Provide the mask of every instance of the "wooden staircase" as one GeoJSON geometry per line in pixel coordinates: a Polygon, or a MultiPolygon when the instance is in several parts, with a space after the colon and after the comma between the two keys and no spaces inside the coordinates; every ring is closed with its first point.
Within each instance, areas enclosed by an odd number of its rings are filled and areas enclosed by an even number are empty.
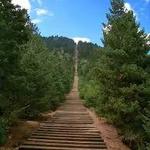
{"type": "MultiPolygon", "coordinates": [[[[53,117],[47,121],[43,122],[40,127],[37,131],[32,133],[32,134],[19,148],[19,150],[105,150],[107,149],[105,144],[103,140],[100,135],[100,133],[96,128],[93,123],[93,121],[86,109],[83,105],[79,97],[78,92],[78,83],[77,66],[77,62],[76,60],[75,71],[75,76],[73,88],[69,95],[68,95],[64,104],[58,109],[53,117]]],[[[77,53],[76,56],[77,58],[77,53]]]]}

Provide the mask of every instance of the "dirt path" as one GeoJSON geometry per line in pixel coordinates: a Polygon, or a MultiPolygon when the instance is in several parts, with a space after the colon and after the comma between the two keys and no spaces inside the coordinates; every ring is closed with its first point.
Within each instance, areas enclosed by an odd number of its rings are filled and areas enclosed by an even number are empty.
{"type": "Polygon", "coordinates": [[[43,122],[38,130],[33,133],[30,138],[23,143],[20,147],[19,150],[31,150],[35,149],[42,150],[50,149],[55,150],[94,150],[107,149],[105,144],[102,138],[101,138],[99,130],[97,130],[94,124],[92,119],[89,114],[87,110],[83,105],[79,97],[78,92],[78,84],[77,63],[77,50],[76,53],[75,74],[73,88],[69,95],[66,97],[66,101],[65,102],[56,112],[52,118],[47,121],[43,122]]]}
{"type": "Polygon", "coordinates": [[[108,123],[106,119],[98,117],[97,116],[94,111],[88,110],[89,113],[94,121],[94,123],[97,128],[101,133],[102,138],[103,138],[107,146],[108,150],[130,150],[130,148],[129,148],[122,142],[121,137],[120,135],[119,137],[119,135],[116,128],[112,125],[108,123]]]}
{"type": "Polygon", "coordinates": [[[66,97],[66,102],[60,107],[58,109],[52,116],[48,117],[48,120],[43,122],[38,125],[37,124],[38,129],[32,133],[32,135],[24,142],[20,145],[19,150],[36,150],[34,149],[43,150],[49,149],[56,150],[98,150],[102,149],[113,150],[129,150],[121,141],[121,139],[117,133],[116,129],[111,125],[110,125],[104,120],[97,117],[94,112],[91,111],[84,107],[79,97],[78,86],[78,75],[77,71],[78,65],[77,67],[78,61],[78,52],[76,47],[76,54],[75,61],[76,59],[75,67],[75,71],[74,82],[72,90],[66,97]]]}

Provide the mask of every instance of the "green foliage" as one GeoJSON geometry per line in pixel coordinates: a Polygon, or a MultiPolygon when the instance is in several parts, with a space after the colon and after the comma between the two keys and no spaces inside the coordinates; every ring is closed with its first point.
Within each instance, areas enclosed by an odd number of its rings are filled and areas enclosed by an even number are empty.
{"type": "Polygon", "coordinates": [[[6,134],[7,125],[6,121],[2,118],[0,118],[0,145],[4,144],[6,142],[7,138],[7,132],[6,134]]]}
{"type": "Polygon", "coordinates": [[[94,80],[90,80],[90,81],[80,78],[80,83],[79,81],[80,85],[79,83],[80,96],[83,100],[84,98],[84,102],[87,107],[95,107],[96,105],[96,99],[98,95],[99,89],[99,87],[94,80]]]}
{"type": "Polygon", "coordinates": [[[85,60],[90,59],[94,58],[93,57],[93,55],[95,55],[100,47],[96,44],[90,43],[79,41],[78,45],[79,57],[78,55],[79,59],[83,59],[84,57],[85,60]]]}
{"type": "Polygon", "coordinates": [[[6,140],[7,136],[6,127],[13,124],[20,118],[28,119],[37,117],[41,112],[49,110],[55,110],[60,103],[64,100],[64,95],[69,92],[72,85],[73,75],[74,69],[73,60],[73,56],[75,43],[71,40],[66,38],[65,40],[60,38],[54,45],[55,46],[51,45],[51,41],[47,40],[45,45],[43,38],[38,35],[36,26],[31,23],[26,10],[22,9],[18,6],[11,5],[11,0],[0,0],[0,59],[0,116],[0,144],[3,144],[6,140]]]}
{"type": "Polygon", "coordinates": [[[148,108],[145,108],[144,112],[142,116],[143,116],[143,123],[145,124],[143,124],[145,132],[145,143],[147,150],[150,150],[150,101],[147,107],[148,108]]]}
{"type": "Polygon", "coordinates": [[[31,35],[31,31],[32,29],[30,21],[26,10],[22,9],[18,6],[14,6],[11,2],[10,0],[1,0],[0,5],[0,40],[0,61],[1,59],[0,66],[0,109],[1,115],[6,116],[15,108],[17,104],[15,102],[18,100],[15,96],[15,92],[14,90],[19,79],[16,77],[18,76],[19,64],[21,55],[21,51],[19,47],[23,44],[30,40],[29,39],[31,35]]]}
{"type": "Polygon", "coordinates": [[[78,70],[80,78],[79,83],[79,85],[80,97],[84,99],[84,102],[87,107],[95,107],[96,105],[97,97],[99,93],[99,86],[96,81],[91,78],[91,70],[94,66],[94,64],[99,57],[100,53],[100,47],[98,47],[98,45],[90,43],[80,41],[78,44],[79,58],[79,68],[78,70]]]}
{"type": "Polygon", "coordinates": [[[117,3],[124,3],[118,0],[117,2],[112,1],[112,9],[110,14],[108,18],[108,23],[111,24],[111,28],[109,32],[104,34],[104,43],[105,47],[100,58],[97,68],[95,70],[95,75],[98,80],[102,86],[100,98],[100,103],[98,109],[100,108],[99,112],[109,119],[119,127],[124,135],[125,141],[134,149],[143,149],[144,145],[144,137],[145,135],[143,127],[142,128],[143,120],[141,114],[143,111],[142,109],[147,107],[148,102],[147,98],[149,94],[145,92],[145,84],[149,76],[148,73],[143,66],[143,62],[145,61],[148,49],[146,43],[146,36],[143,31],[139,31],[139,26],[136,22],[132,11],[122,13],[122,5],[117,5],[117,3]]]}
{"type": "MultiPolygon", "coordinates": [[[[107,24],[104,24],[104,47],[99,54],[98,57],[92,57],[95,59],[87,59],[85,64],[81,60],[80,63],[84,66],[79,68],[80,70],[81,81],[80,88],[81,94],[85,98],[89,105],[94,102],[95,104],[93,106],[98,114],[105,117],[119,128],[124,137],[124,142],[128,144],[131,148],[137,150],[137,149],[142,150],[146,149],[147,144],[149,140],[149,122],[150,122],[147,110],[149,110],[149,103],[150,91],[149,76],[150,78],[149,65],[150,58],[148,55],[148,51],[149,49],[147,43],[146,35],[143,30],[139,30],[139,25],[137,24],[132,11],[124,11],[124,4],[123,0],[111,0],[112,7],[109,14],[107,14],[108,21],[107,24]],[[91,80],[97,87],[93,92],[94,85],[91,84],[91,80]],[[90,93],[95,94],[95,99],[93,100],[94,94],[92,97],[90,93]]],[[[82,56],[81,59],[85,59],[82,56]]]]}
{"type": "Polygon", "coordinates": [[[33,118],[39,115],[39,113],[48,110],[55,110],[59,104],[64,98],[65,93],[69,92],[72,83],[73,75],[73,61],[72,57],[68,54],[60,52],[56,52],[50,51],[44,45],[40,37],[33,35],[30,41],[20,47],[22,53],[17,74],[12,78],[9,90],[13,99],[9,99],[4,97],[0,101],[5,101],[2,111],[6,116],[10,116],[11,120],[15,120],[13,116],[18,116],[26,118],[33,118]]]}
{"type": "Polygon", "coordinates": [[[44,43],[45,43],[49,50],[52,51],[58,51],[67,53],[71,55],[72,56],[74,56],[74,51],[73,51],[75,48],[75,44],[73,40],[65,37],[60,36],[62,37],[56,36],[51,36],[49,37],[44,37],[42,38],[44,43]]]}

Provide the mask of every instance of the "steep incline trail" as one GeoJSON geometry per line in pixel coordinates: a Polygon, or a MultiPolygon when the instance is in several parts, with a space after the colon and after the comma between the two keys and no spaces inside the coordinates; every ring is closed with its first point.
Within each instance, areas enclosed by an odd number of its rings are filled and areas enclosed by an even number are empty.
{"type": "Polygon", "coordinates": [[[47,121],[43,122],[40,127],[36,132],[32,133],[31,137],[26,140],[20,147],[19,150],[32,150],[36,149],[41,150],[96,150],[107,149],[105,144],[102,138],[101,138],[99,130],[97,130],[94,124],[92,119],[89,114],[87,110],[83,105],[79,97],[78,90],[78,75],[77,70],[78,58],[77,60],[78,52],[76,47],[75,67],[75,71],[74,82],[72,91],[68,95],[65,102],[56,112],[54,116],[47,121]]]}

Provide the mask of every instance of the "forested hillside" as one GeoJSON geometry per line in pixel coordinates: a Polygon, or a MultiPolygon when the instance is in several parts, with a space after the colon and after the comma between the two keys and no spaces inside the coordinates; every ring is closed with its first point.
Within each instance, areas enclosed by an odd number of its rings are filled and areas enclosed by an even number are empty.
{"type": "Polygon", "coordinates": [[[64,52],[70,54],[72,57],[74,54],[73,48],[74,50],[75,48],[75,44],[73,40],[65,37],[60,36],[62,37],[56,36],[51,36],[49,37],[44,37],[42,38],[44,42],[48,48],[49,50],[57,52],[56,51],[64,52]]]}
{"type": "MultiPolygon", "coordinates": [[[[150,100],[149,102],[150,94],[150,59],[149,52],[150,48],[148,44],[148,39],[146,33],[141,28],[137,22],[133,12],[125,9],[123,0],[111,0],[111,6],[110,11],[107,15],[107,22],[103,24],[104,26],[103,33],[104,37],[103,41],[104,47],[99,50],[96,55],[91,55],[92,51],[85,54],[88,54],[87,59],[82,55],[82,49],[79,54],[81,56],[79,72],[80,72],[80,96],[85,100],[85,104],[90,107],[94,108],[98,115],[105,117],[110,122],[114,124],[119,129],[120,133],[123,137],[123,141],[129,145],[133,150],[149,150],[150,148],[150,107],[150,100]]],[[[81,43],[79,43],[79,47],[81,47],[81,43]]],[[[88,45],[84,45],[84,49],[88,45]]]]}
{"type": "Polygon", "coordinates": [[[85,59],[85,60],[93,58],[93,56],[95,56],[101,47],[96,44],[85,42],[79,41],[78,45],[79,61],[81,59],[85,59]]]}
{"type": "Polygon", "coordinates": [[[73,66],[74,62],[73,57],[74,47],[75,43],[70,39],[55,37],[51,42],[50,38],[43,38],[38,34],[36,26],[32,24],[26,10],[18,6],[11,5],[11,0],[1,0],[0,3],[0,144],[6,143],[7,136],[7,132],[10,126],[14,124],[18,119],[32,119],[38,116],[41,112],[49,110],[55,110],[60,103],[64,100],[64,95],[69,92],[72,85],[73,75],[74,70],[73,66]]]}

